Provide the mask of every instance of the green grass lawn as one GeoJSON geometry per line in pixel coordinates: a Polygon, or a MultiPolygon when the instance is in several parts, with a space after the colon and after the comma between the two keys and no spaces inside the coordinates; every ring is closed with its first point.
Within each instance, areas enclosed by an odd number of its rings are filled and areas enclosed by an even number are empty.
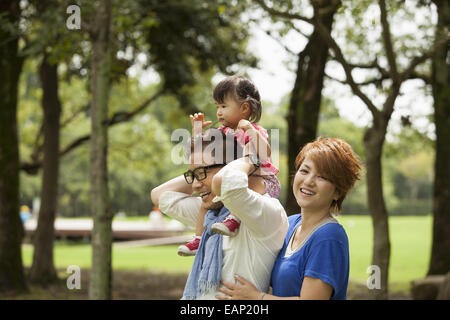
{"type": "MultiPolygon", "coordinates": [[[[431,249],[432,216],[396,216],[389,218],[390,237],[391,245],[391,255],[389,275],[390,286],[392,290],[409,290],[410,281],[425,276],[427,271],[429,262],[431,249]]],[[[367,269],[371,264],[373,240],[372,222],[369,216],[343,216],[338,219],[345,229],[349,238],[350,252],[350,279],[365,282],[369,276],[367,269]]]]}
{"type": "MultiPolygon", "coordinates": [[[[193,263],[193,257],[181,257],[177,255],[177,245],[169,246],[142,247],[138,248],[113,248],[113,268],[119,270],[148,270],[163,271],[173,273],[188,273],[193,263]]],[[[71,265],[76,265],[82,268],[90,268],[91,264],[91,255],[92,253],[91,246],[87,244],[68,244],[67,242],[61,243],[56,242],[54,251],[55,263],[56,268],[66,268],[71,265]]],[[[33,250],[31,246],[24,246],[22,251],[24,266],[31,266],[33,250]]]]}
{"type": "MultiPolygon", "coordinates": [[[[431,247],[431,240],[432,220],[431,216],[408,216],[404,217],[390,217],[391,256],[390,273],[389,278],[392,291],[402,291],[409,290],[410,281],[425,276],[428,266],[431,247]]],[[[193,263],[193,257],[181,257],[176,254],[177,245],[166,246],[131,248],[113,248],[113,268],[119,270],[147,270],[162,271],[172,273],[188,273],[193,263]]],[[[348,216],[344,215],[338,218],[348,234],[350,246],[350,280],[365,283],[369,275],[367,269],[371,263],[372,241],[372,228],[370,216],[348,216]]],[[[54,255],[56,267],[65,269],[70,265],[77,265],[83,268],[90,268],[91,262],[91,248],[89,244],[72,244],[68,242],[56,242],[54,255]]],[[[23,257],[24,265],[28,267],[31,265],[33,248],[29,245],[23,245],[23,257]]]]}

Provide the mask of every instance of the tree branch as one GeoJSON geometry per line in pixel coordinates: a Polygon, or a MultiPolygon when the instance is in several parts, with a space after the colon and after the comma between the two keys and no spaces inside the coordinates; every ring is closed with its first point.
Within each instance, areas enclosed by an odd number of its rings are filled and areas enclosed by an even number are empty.
{"type": "MultiPolygon", "coordinates": [[[[383,80],[389,79],[389,77],[385,75],[381,75],[383,76],[377,78],[373,78],[366,80],[362,82],[356,83],[357,86],[365,86],[371,84],[375,84],[373,85],[379,86],[383,80]]],[[[348,82],[345,80],[341,80],[331,76],[327,74],[324,75],[331,80],[338,82],[342,84],[348,85],[348,82]]]]}
{"type": "Polygon", "coordinates": [[[290,19],[294,19],[304,21],[313,24],[312,19],[308,18],[305,17],[298,14],[280,11],[276,9],[270,7],[266,5],[264,0],[255,0],[255,2],[259,4],[264,10],[270,14],[275,16],[282,17],[290,19]]]}
{"type": "Polygon", "coordinates": [[[332,51],[334,52],[335,58],[342,66],[344,70],[346,77],[346,81],[350,86],[354,94],[358,96],[367,106],[374,117],[378,115],[379,111],[369,98],[361,91],[359,86],[354,80],[352,74],[353,67],[347,62],[339,46],[333,38],[325,26],[321,22],[319,19],[314,19],[314,24],[317,30],[322,37],[328,44],[332,51]]]}
{"type": "MultiPolygon", "coordinates": [[[[106,121],[107,126],[109,127],[119,123],[126,122],[142,111],[163,94],[166,90],[162,89],[145,101],[131,112],[124,112],[122,111],[114,113],[110,119],[106,121]]],[[[71,142],[65,147],[59,151],[59,156],[61,157],[65,155],[79,146],[86,142],[90,140],[90,134],[87,134],[76,139],[71,142]]],[[[20,165],[20,169],[30,174],[36,174],[38,170],[42,165],[42,160],[35,160],[32,162],[22,162],[20,165]]]]}
{"type": "Polygon", "coordinates": [[[266,30],[265,33],[275,41],[287,52],[292,55],[297,55],[297,53],[296,53],[289,48],[283,43],[282,43],[281,39],[280,39],[271,33],[270,30],[266,30]]]}
{"type": "Polygon", "coordinates": [[[429,77],[422,78],[425,76],[418,74],[415,70],[415,68],[422,63],[433,56],[434,53],[442,47],[450,44],[450,35],[448,32],[447,35],[441,39],[435,41],[432,47],[428,50],[424,51],[421,55],[414,57],[411,61],[409,65],[399,76],[401,81],[408,79],[415,75],[419,78],[423,79],[425,82],[430,83],[429,77]]]}
{"type": "Polygon", "coordinates": [[[400,86],[400,80],[399,74],[398,72],[395,53],[393,49],[391,36],[388,22],[387,17],[386,5],[385,0],[379,0],[379,5],[381,13],[380,17],[382,28],[382,37],[383,41],[390,70],[389,69],[390,76],[393,81],[394,85],[400,86]]]}

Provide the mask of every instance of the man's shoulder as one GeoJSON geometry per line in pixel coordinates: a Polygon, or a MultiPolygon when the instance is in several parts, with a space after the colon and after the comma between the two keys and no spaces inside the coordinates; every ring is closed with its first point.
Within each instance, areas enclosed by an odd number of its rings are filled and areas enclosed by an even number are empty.
{"type": "Polygon", "coordinates": [[[270,205],[271,209],[272,210],[266,211],[270,214],[277,217],[276,219],[279,219],[280,224],[284,226],[285,231],[287,231],[289,226],[289,222],[287,214],[283,206],[279,200],[280,199],[269,197],[271,196],[265,196],[262,198],[267,198],[267,200],[272,204],[270,205]]]}

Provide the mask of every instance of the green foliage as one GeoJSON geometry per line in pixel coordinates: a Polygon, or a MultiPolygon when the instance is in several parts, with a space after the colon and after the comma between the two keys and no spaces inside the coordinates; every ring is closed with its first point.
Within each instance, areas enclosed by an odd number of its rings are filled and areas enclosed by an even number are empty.
{"type": "MultiPolygon", "coordinates": [[[[216,1],[208,3],[173,0],[162,3],[155,1],[128,1],[115,3],[113,28],[115,37],[113,43],[116,52],[114,62],[115,74],[110,96],[109,117],[118,112],[130,112],[164,86],[176,95],[164,94],[131,121],[111,127],[109,131],[109,177],[113,211],[123,210],[129,214],[147,214],[152,205],[148,196],[151,188],[184,171],[186,165],[173,165],[169,158],[175,142],[170,141],[171,133],[178,128],[191,129],[187,113],[197,109],[204,112],[208,120],[216,120],[211,80],[218,70],[223,73],[235,72],[237,64],[255,65],[251,54],[245,54],[248,21],[241,15],[249,2],[216,1]],[[150,66],[159,77],[146,86],[137,79],[150,66]],[[132,76],[128,67],[133,64],[139,70],[132,76]],[[143,52],[147,58],[138,61],[137,56],[143,52]]],[[[89,72],[90,46],[83,32],[68,33],[66,38],[65,30],[53,31],[41,39],[38,35],[67,16],[59,11],[45,13],[46,20],[40,22],[38,13],[30,5],[28,14],[38,22],[28,26],[31,48],[41,48],[47,44],[59,64],[60,84],[60,97],[63,104],[61,122],[61,147],[90,132],[89,99],[89,72]]],[[[384,192],[389,211],[394,214],[428,213],[431,204],[433,148],[433,141],[414,128],[405,127],[385,143],[383,154],[383,174],[384,192]]],[[[21,161],[28,161],[42,143],[40,129],[42,118],[40,103],[42,95],[37,71],[39,58],[28,58],[21,77],[18,113],[21,161]]],[[[337,39],[346,29],[348,40],[344,48],[345,53],[369,61],[371,56],[380,55],[382,48],[368,34],[377,28],[376,4],[371,1],[344,1],[337,18],[337,39]],[[359,44],[352,50],[351,43],[359,44]],[[353,28],[356,23],[362,27],[353,28]]],[[[89,143],[63,156],[61,163],[59,193],[59,211],[61,215],[70,216],[88,215],[89,209],[89,143]]],[[[365,154],[362,142],[364,130],[341,116],[333,101],[324,96],[320,114],[319,135],[338,137],[348,141],[364,163],[365,154]]],[[[279,137],[278,154],[279,178],[283,186],[280,198],[283,202],[289,189],[287,163],[287,126],[285,118],[288,100],[288,95],[280,105],[263,104],[262,126],[279,137]]],[[[365,175],[344,202],[344,213],[367,213],[365,175]]],[[[39,197],[41,175],[31,176],[22,173],[21,201],[30,205],[33,198],[39,197]]],[[[388,14],[395,20],[410,19],[417,13],[409,2],[404,5],[388,2],[392,9],[388,14]]],[[[311,7],[291,1],[274,1],[274,6],[295,11],[302,9],[306,15],[311,7]]],[[[83,17],[88,23],[92,5],[82,1],[83,17]]],[[[289,24],[285,22],[275,27],[280,34],[289,29],[289,24]]],[[[423,21],[424,42],[429,30],[426,14],[423,21]]],[[[400,42],[407,43],[408,35],[398,36],[400,42]]]]}

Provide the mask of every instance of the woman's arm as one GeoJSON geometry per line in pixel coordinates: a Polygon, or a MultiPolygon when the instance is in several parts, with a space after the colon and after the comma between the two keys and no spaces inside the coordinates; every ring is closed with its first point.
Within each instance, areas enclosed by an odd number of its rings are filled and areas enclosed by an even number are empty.
{"type": "Polygon", "coordinates": [[[150,195],[152,200],[153,204],[157,206],[159,205],[159,201],[161,194],[165,192],[166,191],[172,191],[184,193],[191,195],[193,191],[192,190],[192,185],[187,183],[185,180],[184,176],[179,176],[177,177],[172,179],[160,185],[152,190],[150,195]]]}
{"type": "Polygon", "coordinates": [[[251,283],[245,279],[237,275],[234,276],[238,283],[234,284],[226,281],[221,281],[224,287],[220,287],[218,290],[226,295],[216,295],[219,300],[294,300],[329,300],[331,296],[333,288],[328,284],[319,279],[310,277],[305,277],[302,286],[300,296],[284,297],[280,297],[261,292],[251,283]]]}

